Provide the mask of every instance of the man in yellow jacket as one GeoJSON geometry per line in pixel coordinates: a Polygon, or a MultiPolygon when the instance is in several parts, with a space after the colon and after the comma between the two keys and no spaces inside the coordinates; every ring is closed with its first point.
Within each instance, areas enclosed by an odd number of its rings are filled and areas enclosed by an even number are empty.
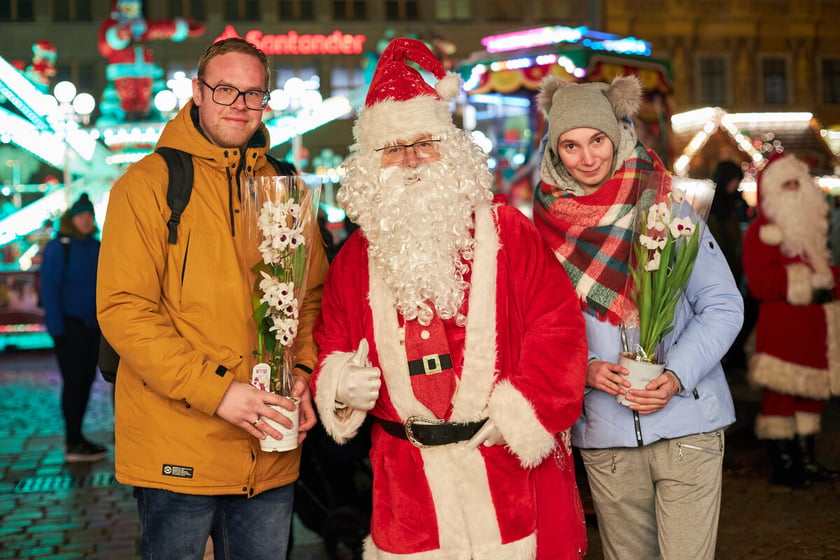
{"type": "MultiPolygon", "coordinates": [[[[273,559],[285,557],[292,510],[293,484],[298,477],[300,448],[286,452],[261,452],[260,441],[267,435],[283,437],[263,419],[289,423],[268,404],[294,408],[288,399],[250,385],[250,360],[256,336],[250,301],[251,284],[238,256],[244,248],[240,192],[249,177],[277,174],[265,156],[270,144],[260,117],[268,97],[269,69],[265,54],[238,37],[213,44],[201,57],[193,84],[193,98],[165,128],[157,146],[181,149],[193,155],[194,180],[190,203],[180,219],[177,244],[168,244],[167,166],[159,154],[150,155],[133,165],[113,187],[103,232],[97,291],[97,309],[102,332],[121,357],[116,384],[115,457],[117,480],[135,487],[142,530],[141,551],[144,558],[202,557],[208,536],[232,558],[273,559]]],[[[306,295],[301,306],[293,396],[300,396],[300,440],[316,422],[307,381],[318,357],[310,332],[320,310],[321,288],[328,265],[315,219],[305,234],[310,253],[306,295]]]]}

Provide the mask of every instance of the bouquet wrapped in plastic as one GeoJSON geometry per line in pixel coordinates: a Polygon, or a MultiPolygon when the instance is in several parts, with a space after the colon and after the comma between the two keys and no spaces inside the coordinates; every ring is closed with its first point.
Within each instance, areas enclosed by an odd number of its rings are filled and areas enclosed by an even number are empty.
{"type": "MultiPolygon", "coordinates": [[[[321,189],[311,189],[301,178],[293,176],[257,177],[248,181],[242,199],[244,249],[241,255],[243,270],[249,275],[250,297],[256,329],[256,338],[252,355],[251,383],[258,388],[285,396],[296,403],[297,399],[292,397],[292,376],[300,311],[306,292],[309,249],[304,233],[317,218],[316,210],[321,189]]],[[[280,451],[290,449],[297,445],[297,434],[290,434],[281,442],[269,437],[261,441],[262,449],[280,451]]],[[[297,410],[292,420],[296,431],[297,410]]],[[[274,428],[284,430],[277,423],[274,428]]]]}
{"type": "Polygon", "coordinates": [[[675,308],[688,283],[699,248],[699,244],[714,194],[714,185],[711,181],[674,178],[662,182],[637,204],[636,226],[630,262],[630,276],[627,289],[635,308],[625,325],[633,332],[632,341],[624,350],[634,354],[637,361],[658,363],[658,349],[664,337],[672,330],[675,308]]]}

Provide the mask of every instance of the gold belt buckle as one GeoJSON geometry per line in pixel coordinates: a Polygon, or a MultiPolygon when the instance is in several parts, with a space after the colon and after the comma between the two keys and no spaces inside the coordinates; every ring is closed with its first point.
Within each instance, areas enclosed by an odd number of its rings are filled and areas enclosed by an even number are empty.
{"type": "Polygon", "coordinates": [[[425,375],[430,375],[440,373],[442,372],[442,366],[440,356],[439,354],[431,354],[422,357],[422,362],[425,375]],[[430,362],[435,363],[434,367],[430,367],[429,364],[430,362]]]}
{"type": "Polygon", "coordinates": [[[429,446],[423,444],[414,437],[413,430],[413,424],[420,422],[431,425],[445,424],[445,420],[427,418],[422,416],[409,416],[404,423],[405,434],[409,442],[417,448],[425,448],[429,446]]]}

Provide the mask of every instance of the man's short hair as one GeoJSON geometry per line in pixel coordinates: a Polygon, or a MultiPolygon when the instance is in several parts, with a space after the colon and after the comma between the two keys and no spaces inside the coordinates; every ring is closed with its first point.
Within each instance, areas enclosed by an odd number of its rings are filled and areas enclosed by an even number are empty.
{"type": "Polygon", "coordinates": [[[197,78],[203,80],[206,72],[206,68],[209,62],[215,57],[233,52],[241,53],[254,56],[259,60],[263,67],[265,72],[265,89],[269,90],[270,74],[270,66],[266,54],[255,45],[239,37],[234,37],[221,40],[214,43],[206,49],[199,60],[197,72],[197,78]]]}

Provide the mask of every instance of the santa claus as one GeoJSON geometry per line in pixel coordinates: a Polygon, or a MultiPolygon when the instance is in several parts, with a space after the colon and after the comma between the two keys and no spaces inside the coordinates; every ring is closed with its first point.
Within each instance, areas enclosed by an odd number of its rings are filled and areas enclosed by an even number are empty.
{"type": "Polygon", "coordinates": [[[827,246],[828,224],[828,207],[823,194],[815,184],[805,164],[793,156],[776,154],[758,176],[758,218],[750,224],[743,241],[743,264],[749,290],[760,302],[759,316],[756,328],[756,350],[750,361],[748,374],[751,382],[764,388],[761,409],[755,424],[757,438],[768,441],[773,483],[794,487],[807,486],[812,480],[836,480],[840,473],[822,467],[815,459],[815,436],[820,430],[821,413],[828,397],[840,394],[840,270],[830,265],[830,256],[827,246]]]}
{"type": "Polygon", "coordinates": [[[355,143],[338,201],[360,228],[347,240],[332,265],[324,289],[321,318],[315,332],[321,359],[311,382],[324,428],[339,443],[353,437],[369,413],[374,417],[370,457],[374,475],[371,535],[365,543],[365,559],[525,559],[542,558],[580,558],[585,551],[585,530],[567,432],[581,411],[587,346],[581,312],[569,280],[530,222],[513,207],[494,204],[486,158],[478,146],[452,123],[448,103],[458,92],[460,80],[447,72],[421,41],[397,38],[383,51],[363,109],[354,127],[355,143]],[[408,62],[415,62],[439,80],[433,89],[408,62]],[[537,534],[538,508],[541,520],[556,524],[537,534]]]}

